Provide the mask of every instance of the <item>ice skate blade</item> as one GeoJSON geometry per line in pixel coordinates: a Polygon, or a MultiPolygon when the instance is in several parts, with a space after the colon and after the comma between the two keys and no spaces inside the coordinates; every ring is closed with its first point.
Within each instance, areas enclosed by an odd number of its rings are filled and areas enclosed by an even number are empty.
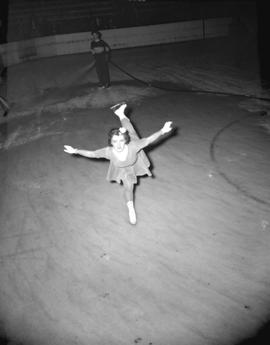
{"type": "Polygon", "coordinates": [[[123,105],[127,103],[125,102],[121,102],[111,107],[109,108],[114,111],[118,109],[123,105]]]}

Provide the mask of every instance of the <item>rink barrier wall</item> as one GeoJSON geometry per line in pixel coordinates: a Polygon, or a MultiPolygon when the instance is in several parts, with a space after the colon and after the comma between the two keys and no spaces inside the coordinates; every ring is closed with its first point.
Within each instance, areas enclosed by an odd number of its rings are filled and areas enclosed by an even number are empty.
{"type": "MultiPolygon", "coordinates": [[[[226,36],[229,34],[229,30],[232,18],[228,17],[224,18],[218,18],[180,22],[174,23],[136,27],[105,30],[101,31],[103,39],[108,42],[112,49],[119,49],[171,43],[186,41],[203,39],[226,36]]],[[[0,45],[0,51],[3,63],[6,67],[12,65],[31,60],[56,56],[89,52],[90,44],[90,32],[83,32],[61,35],[49,36],[14,42],[0,45]]]]}

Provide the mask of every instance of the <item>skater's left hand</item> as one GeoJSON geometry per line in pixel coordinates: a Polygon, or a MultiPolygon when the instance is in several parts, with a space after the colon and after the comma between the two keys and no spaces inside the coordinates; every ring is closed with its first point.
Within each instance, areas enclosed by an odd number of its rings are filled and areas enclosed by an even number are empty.
{"type": "Polygon", "coordinates": [[[162,134],[164,134],[170,132],[172,129],[172,121],[167,121],[164,125],[162,129],[161,128],[162,134]]]}
{"type": "Polygon", "coordinates": [[[64,151],[67,153],[72,154],[76,154],[78,150],[74,148],[73,147],[68,145],[64,145],[64,151]]]}

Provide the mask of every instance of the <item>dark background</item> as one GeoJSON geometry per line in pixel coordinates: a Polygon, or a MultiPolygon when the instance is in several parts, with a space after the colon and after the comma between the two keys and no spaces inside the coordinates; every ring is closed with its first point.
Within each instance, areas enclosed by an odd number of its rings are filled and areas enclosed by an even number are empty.
{"type": "Polygon", "coordinates": [[[141,26],[174,22],[223,17],[232,17],[231,35],[247,37],[249,35],[257,36],[259,58],[260,62],[262,87],[268,88],[270,83],[269,51],[268,46],[269,36],[269,29],[268,10],[265,2],[252,0],[246,1],[217,1],[156,0],[56,0],[1,0],[0,17],[0,43],[24,40],[31,38],[80,32],[86,32],[96,29],[102,30],[107,29],[141,26]]]}
{"type": "Polygon", "coordinates": [[[149,25],[191,20],[221,17],[234,17],[243,22],[247,22],[251,16],[254,16],[254,1],[217,1],[168,0],[67,0],[1,0],[1,19],[3,23],[2,32],[2,39],[6,33],[8,41],[16,41],[33,37],[47,36],[54,34],[63,34],[89,31],[93,29],[107,29],[149,25]]]}

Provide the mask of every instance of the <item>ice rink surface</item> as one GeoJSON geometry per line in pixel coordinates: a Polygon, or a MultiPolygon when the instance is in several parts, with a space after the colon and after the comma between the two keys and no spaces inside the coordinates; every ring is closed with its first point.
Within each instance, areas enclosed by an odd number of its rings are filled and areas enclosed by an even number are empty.
{"type": "Polygon", "coordinates": [[[1,176],[0,221],[0,339],[4,344],[27,345],[165,345],[220,345],[237,344],[256,334],[269,320],[270,296],[270,128],[268,92],[261,89],[258,63],[255,48],[241,55],[228,38],[115,51],[110,66],[112,85],[110,89],[98,90],[92,57],[87,54],[57,57],[24,63],[8,68],[6,95],[11,105],[11,111],[0,123],[0,170],[1,176]],[[146,150],[152,164],[153,177],[140,178],[135,195],[138,222],[135,227],[129,224],[121,186],[105,181],[108,162],[71,156],[63,152],[64,145],[93,150],[107,145],[107,131],[120,124],[109,107],[120,101],[127,101],[129,108],[128,115],[142,138],[160,129],[165,121],[173,120],[175,132],[146,150]]]}

